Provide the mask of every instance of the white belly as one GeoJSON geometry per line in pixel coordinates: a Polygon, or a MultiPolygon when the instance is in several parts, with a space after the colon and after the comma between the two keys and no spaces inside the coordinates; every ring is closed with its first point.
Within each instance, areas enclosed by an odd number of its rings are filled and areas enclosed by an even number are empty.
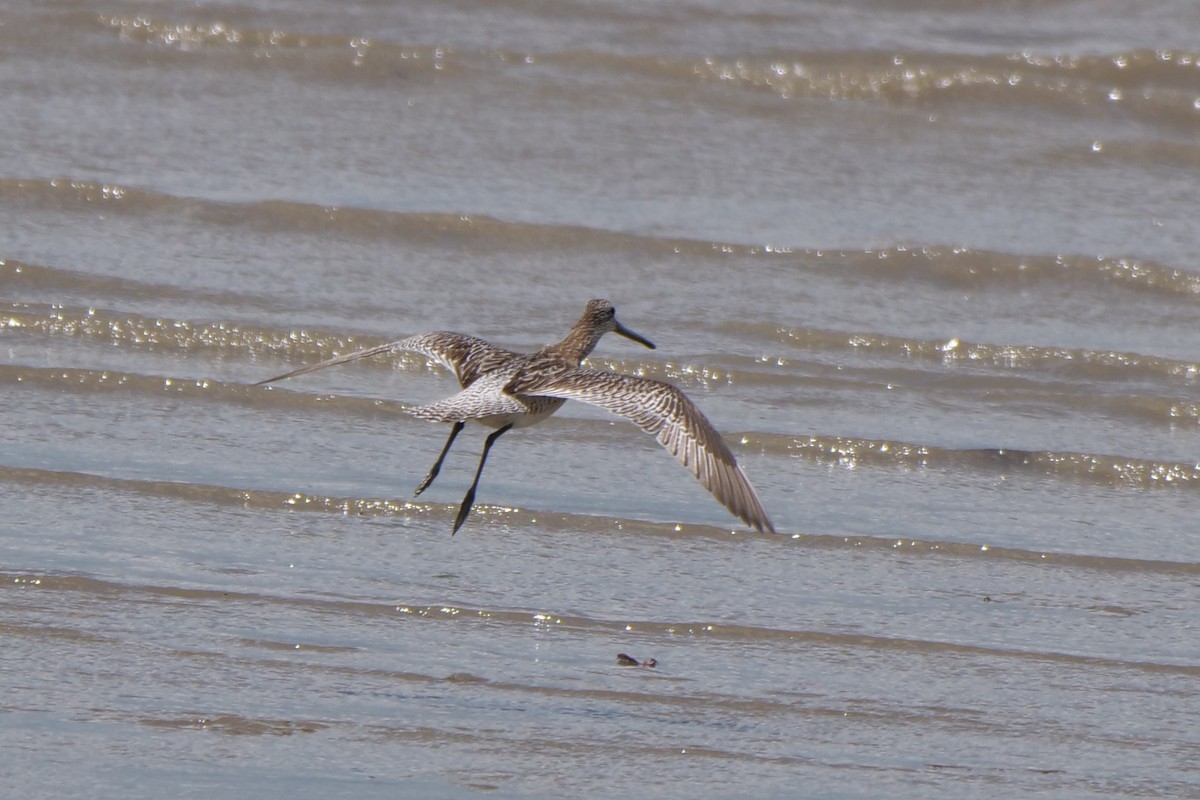
{"type": "Polygon", "coordinates": [[[474,418],[472,421],[496,429],[509,425],[515,428],[523,428],[542,422],[556,412],[566,401],[555,398],[535,398],[535,403],[529,411],[517,413],[491,414],[474,418]]]}

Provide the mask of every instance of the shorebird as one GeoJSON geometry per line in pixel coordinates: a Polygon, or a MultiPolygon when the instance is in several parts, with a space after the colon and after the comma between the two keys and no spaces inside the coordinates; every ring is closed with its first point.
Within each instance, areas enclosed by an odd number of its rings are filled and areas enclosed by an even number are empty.
{"type": "Polygon", "coordinates": [[[761,532],[775,532],[756,493],[727,445],[706,417],[679,388],[662,381],[580,367],[581,361],[591,353],[604,333],[613,332],[655,350],[655,344],[618,322],[614,307],[608,300],[589,300],[583,314],[563,340],[528,355],[504,349],[476,337],[450,332],[426,333],[345,354],[258,382],[265,384],[373,356],[404,351],[415,352],[441,363],[455,374],[463,390],[438,402],[404,409],[417,418],[453,424],[449,436],[432,468],[416,489],[417,496],[427,489],[438,475],[447,454],[468,420],[496,429],[486,439],[474,479],[461,504],[451,534],[462,527],[474,503],[480,477],[492,445],[510,429],[526,427],[547,419],[570,398],[597,406],[628,419],[653,436],[730,512],[761,532]]]}

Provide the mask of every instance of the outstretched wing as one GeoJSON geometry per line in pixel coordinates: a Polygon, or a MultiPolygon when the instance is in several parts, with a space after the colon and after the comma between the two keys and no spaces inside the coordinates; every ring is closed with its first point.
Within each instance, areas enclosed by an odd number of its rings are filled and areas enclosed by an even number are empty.
{"type": "Polygon", "coordinates": [[[600,407],[630,420],[655,437],[719,501],[736,516],[760,531],[775,532],[758,496],[728,447],[710,422],[682,391],[664,382],[615,373],[578,368],[570,368],[546,374],[544,381],[514,381],[508,389],[529,396],[543,396],[577,400],[600,407]]]}
{"type": "Polygon", "coordinates": [[[517,353],[497,347],[479,338],[451,332],[436,332],[423,334],[345,354],[257,382],[257,386],[297,376],[329,367],[381,354],[394,354],[401,351],[416,352],[434,360],[453,371],[460,384],[464,388],[475,382],[480,376],[523,356],[517,353]]]}

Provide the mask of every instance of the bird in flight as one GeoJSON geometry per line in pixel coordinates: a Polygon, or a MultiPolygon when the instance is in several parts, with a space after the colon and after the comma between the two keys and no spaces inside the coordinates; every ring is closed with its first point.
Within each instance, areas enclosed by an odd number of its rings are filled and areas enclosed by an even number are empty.
{"type": "Polygon", "coordinates": [[[657,439],[727,510],[760,532],[775,532],[758,496],[730,450],[708,419],[680,389],[662,381],[580,367],[581,361],[591,353],[604,333],[613,332],[654,350],[655,344],[618,322],[614,307],[608,300],[589,300],[583,314],[563,340],[528,355],[504,349],[476,337],[450,332],[425,333],[346,354],[258,382],[261,385],[372,356],[407,351],[421,354],[453,370],[462,391],[434,403],[407,408],[407,413],[422,419],[452,424],[451,432],[434,465],[415,491],[418,497],[437,477],[447,453],[467,421],[475,421],[495,430],[487,437],[473,481],[460,506],[452,531],[456,533],[469,515],[488,454],[497,439],[511,429],[530,426],[548,418],[568,400],[584,401],[626,418],[657,439]]]}

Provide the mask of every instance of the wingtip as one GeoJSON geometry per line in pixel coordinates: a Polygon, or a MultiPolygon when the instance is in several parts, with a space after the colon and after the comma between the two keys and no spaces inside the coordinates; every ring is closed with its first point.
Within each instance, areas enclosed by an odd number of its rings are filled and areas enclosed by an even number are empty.
{"type": "Polygon", "coordinates": [[[267,378],[254,383],[253,386],[260,386],[276,382],[293,377],[304,372],[312,371],[313,367],[310,366],[301,368],[267,378]]]}
{"type": "Polygon", "coordinates": [[[766,517],[757,518],[756,517],[743,517],[743,520],[746,524],[755,529],[760,533],[767,534],[776,534],[777,532],[771,521],[766,517]]]}

